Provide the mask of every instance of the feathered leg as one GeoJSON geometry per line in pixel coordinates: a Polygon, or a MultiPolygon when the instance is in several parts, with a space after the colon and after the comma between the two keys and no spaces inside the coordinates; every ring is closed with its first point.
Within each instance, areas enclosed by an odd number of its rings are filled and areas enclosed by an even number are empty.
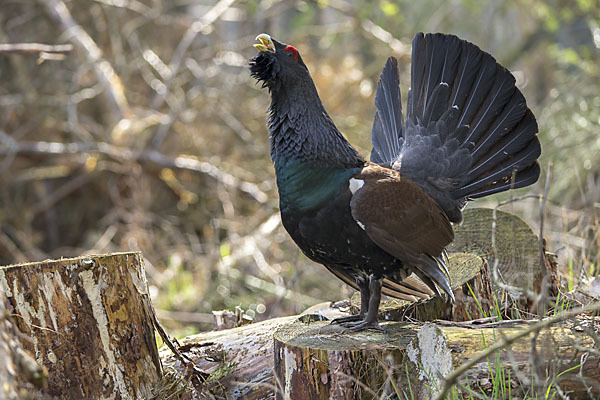
{"type": "Polygon", "coordinates": [[[336,318],[331,321],[330,324],[344,324],[350,322],[362,321],[367,313],[369,306],[370,293],[369,284],[367,281],[362,280],[356,283],[359,287],[361,298],[361,305],[359,314],[345,317],[336,318]]]}
{"type": "MultiPolygon", "coordinates": [[[[376,278],[372,273],[369,277],[369,285],[368,285],[370,294],[368,302],[368,309],[365,317],[362,321],[356,322],[350,322],[342,323],[341,325],[348,328],[349,331],[359,331],[367,329],[376,329],[386,332],[378,323],[378,311],[381,298],[382,278],[376,278]]],[[[360,303],[363,303],[362,298],[360,303]]]]}

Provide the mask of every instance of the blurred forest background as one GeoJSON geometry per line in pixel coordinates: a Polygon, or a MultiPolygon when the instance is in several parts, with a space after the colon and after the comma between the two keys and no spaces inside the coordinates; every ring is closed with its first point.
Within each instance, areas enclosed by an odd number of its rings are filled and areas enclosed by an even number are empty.
{"type": "Polygon", "coordinates": [[[409,86],[411,40],[416,32],[449,32],[476,43],[513,72],[539,122],[543,175],[535,187],[475,204],[506,210],[520,214],[538,231],[541,199],[548,170],[552,173],[544,224],[548,250],[557,253],[566,292],[598,273],[600,190],[600,0],[524,0],[380,1],[320,0],[316,1],[154,0],[1,0],[0,43],[73,44],[73,50],[65,54],[0,52],[0,265],[94,253],[135,250],[143,251],[153,300],[162,322],[177,336],[213,328],[213,310],[241,308],[256,320],[298,312],[318,302],[348,298],[352,291],[301,254],[281,227],[265,122],[270,96],[250,78],[247,66],[256,34],[264,32],[296,46],[310,69],[324,103],[339,128],[366,156],[370,151],[370,132],[374,111],[373,98],[378,76],[388,56],[395,55],[400,61],[403,99],[409,86]]]}

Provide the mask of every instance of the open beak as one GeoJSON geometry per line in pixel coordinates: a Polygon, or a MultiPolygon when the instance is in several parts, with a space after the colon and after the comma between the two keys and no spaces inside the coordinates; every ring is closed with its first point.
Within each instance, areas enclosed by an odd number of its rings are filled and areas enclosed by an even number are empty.
{"type": "Polygon", "coordinates": [[[268,52],[275,53],[275,47],[273,42],[271,38],[268,34],[264,33],[260,33],[255,39],[261,42],[260,44],[254,44],[253,46],[257,49],[262,52],[268,52]]]}

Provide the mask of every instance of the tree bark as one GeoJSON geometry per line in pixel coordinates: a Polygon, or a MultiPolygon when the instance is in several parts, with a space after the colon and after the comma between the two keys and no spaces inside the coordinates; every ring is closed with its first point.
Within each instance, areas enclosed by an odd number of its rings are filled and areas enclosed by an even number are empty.
{"type": "Polygon", "coordinates": [[[0,383],[2,383],[2,387],[0,387],[0,398],[10,400],[16,400],[26,398],[43,398],[40,389],[44,387],[48,377],[47,371],[37,363],[29,353],[24,350],[18,341],[16,329],[5,307],[7,301],[2,291],[0,291],[0,383]]]}
{"type": "Polygon", "coordinates": [[[119,253],[102,256],[90,256],[9,266],[0,268],[0,286],[7,298],[14,323],[22,334],[17,335],[21,346],[33,355],[38,364],[48,370],[49,378],[44,392],[64,399],[87,398],[136,399],[149,397],[162,375],[154,334],[153,311],[149,297],[141,253],[119,253]]]}

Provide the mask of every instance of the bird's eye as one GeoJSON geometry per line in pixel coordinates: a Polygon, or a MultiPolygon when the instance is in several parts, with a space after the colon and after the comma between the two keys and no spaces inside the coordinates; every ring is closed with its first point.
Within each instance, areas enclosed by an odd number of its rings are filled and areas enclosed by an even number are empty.
{"type": "Polygon", "coordinates": [[[288,56],[289,57],[294,57],[295,60],[298,61],[298,52],[296,48],[292,46],[286,46],[284,50],[288,56]]]}

